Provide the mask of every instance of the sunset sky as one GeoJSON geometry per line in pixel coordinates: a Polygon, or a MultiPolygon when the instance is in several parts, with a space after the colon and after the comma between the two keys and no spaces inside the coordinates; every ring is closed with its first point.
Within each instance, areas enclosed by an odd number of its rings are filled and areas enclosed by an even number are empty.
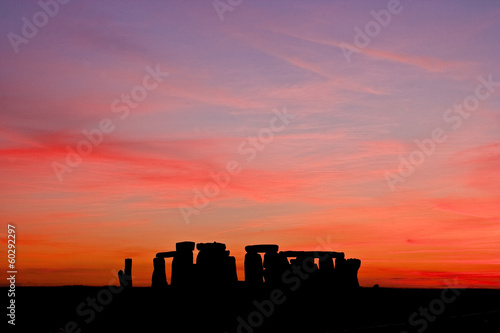
{"type": "Polygon", "coordinates": [[[51,15],[43,14],[37,1],[1,1],[0,7],[0,212],[4,253],[8,223],[16,225],[18,285],[92,285],[117,284],[116,272],[124,267],[124,258],[133,258],[134,285],[150,286],[155,252],[175,250],[176,241],[223,242],[236,258],[239,280],[244,280],[243,264],[245,244],[278,243],[281,250],[333,250],[362,260],[359,276],[361,286],[408,287],[442,287],[451,282],[474,288],[500,286],[500,1],[295,1],[238,0],[204,1],[72,1],[54,6],[54,0],[44,0],[51,15]]]}

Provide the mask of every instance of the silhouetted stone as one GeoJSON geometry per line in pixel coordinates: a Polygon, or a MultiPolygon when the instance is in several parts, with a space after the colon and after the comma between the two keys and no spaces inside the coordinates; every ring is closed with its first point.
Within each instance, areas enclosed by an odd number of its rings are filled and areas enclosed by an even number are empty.
{"type": "Polygon", "coordinates": [[[222,243],[212,242],[214,243],[200,243],[196,244],[196,246],[197,250],[202,251],[209,251],[222,252],[226,250],[226,245],[222,243]]]}
{"type": "Polygon", "coordinates": [[[176,243],[176,250],[173,258],[172,265],[172,273],[171,284],[175,286],[191,286],[193,282],[193,252],[195,244],[194,242],[185,241],[185,242],[176,243]]]}
{"type": "Polygon", "coordinates": [[[265,283],[269,285],[275,282],[276,281],[273,281],[274,274],[273,273],[275,257],[277,256],[277,252],[266,252],[264,255],[263,265],[264,271],[264,277],[265,283]]]}
{"type": "Polygon", "coordinates": [[[121,287],[125,287],[129,284],[128,283],[126,280],[124,276],[124,274],[123,270],[119,270],[118,275],[119,282],[121,287]]]}
{"type": "Polygon", "coordinates": [[[118,273],[119,283],[120,281],[120,286],[127,288],[131,288],[132,286],[132,259],[128,258],[126,259],[125,260],[125,271],[120,270],[118,273]]]}
{"type": "Polygon", "coordinates": [[[282,276],[289,267],[290,266],[286,256],[281,253],[271,252],[266,252],[264,256],[264,263],[263,261],[265,283],[270,286],[279,286],[283,283],[282,276]]]}
{"type": "Polygon", "coordinates": [[[199,276],[200,285],[219,286],[217,287],[228,286],[237,281],[235,260],[234,257],[229,256],[229,251],[226,251],[226,245],[222,243],[215,243],[198,243],[196,246],[199,251],[196,261],[197,273],[199,276]]]}
{"type": "Polygon", "coordinates": [[[166,277],[165,266],[165,262],[164,258],[155,258],[154,257],[153,262],[154,269],[152,277],[152,287],[157,288],[162,288],[168,285],[168,283],[166,277]]]}
{"type": "Polygon", "coordinates": [[[345,258],[343,257],[337,257],[335,261],[335,278],[334,283],[336,287],[344,287],[347,285],[348,281],[347,262],[345,258]]]}
{"type": "MultiPolygon", "coordinates": [[[[236,265],[236,261],[234,256],[228,256],[226,259],[226,270],[225,274],[227,281],[228,284],[232,285],[236,285],[238,281],[236,265]]],[[[229,255],[229,251],[227,251],[228,253],[229,255]]]]}
{"type": "Polygon", "coordinates": [[[194,251],[195,247],[195,242],[189,241],[185,241],[181,242],[177,242],[176,245],[176,251],[194,251]]]}
{"type": "Polygon", "coordinates": [[[346,286],[349,288],[357,288],[359,287],[359,283],[357,275],[361,262],[359,259],[348,259],[346,262],[346,286]]]}
{"type": "Polygon", "coordinates": [[[226,247],[223,243],[215,243],[198,243],[196,246],[199,251],[196,261],[197,271],[201,284],[207,284],[212,286],[217,285],[223,285],[223,277],[224,265],[227,255],[225,251],[226,247]]]}
{"type": "Polygon", "coordinates": [[[161,258],[173,258],[175,256],[176,252],[177,251],[169,251],[167,252],[158,252],[156,255],[156,257],[161,258]]]}
{"type": "Polygon", "coordinates": [[[279,246],[275,244],[261,244],[259,245],[249,245],[245,247],[246,252],[256,252],[254,253],[261,252],[263,253],[268,252],[278,252],[279,248],[279,246]]]}
{"type": "Polygon", "coordinates": [[[244,249],[247,249],[247,252],[245,256],[244,266],[245,274],[245,281],[249,287],[257,287],[263,285],[263,264],[261,255],[254,251],[248,251],[248,246],[244,249]]]}

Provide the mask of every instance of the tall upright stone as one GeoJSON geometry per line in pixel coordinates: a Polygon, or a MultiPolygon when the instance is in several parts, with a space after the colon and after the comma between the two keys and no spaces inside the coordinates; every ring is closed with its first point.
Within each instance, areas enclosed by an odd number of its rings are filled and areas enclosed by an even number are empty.
{"type": "Polygon", "coordinates": [[[238,282],[237,272],[236,263],[235,257],[229,255],[229,251],[227,251],[226,266],[226,271],[225,273],[228,285],[236,285],[238,282]]]}
{"type": "Polygon", "coordinates": [[[165,269],[165,259],[162,257],[159,258],[157,257],[153,259],[153,264],[154,268],[152,278],[152,287],[155,288],[162,288],[168,285],[165,269]]]}
{"type": "Polygon", "coordinates": [[[358,275],[358,271],[362,262],[358,259],[348,259],[346,262],[346,286],[349,288],[358,288],[359,286],[358,275]]]}
{"type": "Polygon", "coordinates": [[[245,254],[244,268],[245,274],[245,280],[246,284],[250,287],[258,287],[262,285],[264,276],[263,273],[263,263],[261,255],[255,251],[251,250],[245,254]]]}
{"type": "Polygon", "coordinates": [[[264,277],[266,285],[273,286],[279,286],[283,284],[282,277],[285,272],[290,266],[287,257],[281,253],[278,253],[274,251],[265,252],[263,265],[264,269],[264,277]]]}
{"type": "Polygon", "coordinates": [[[118,273],[119,283],[120,281],[120,286],[127,288],[131,288],[132,286],[132,259],[130,258],[126,258],[125,261],[125,269],[124,271],[120,270],[118,273]]]}
{"type": "Polygon", "coordinates": [[[335,274],[334,279],[335,277],[334,284],[335,286],[340,288],[346,286],[348,281],[348,275],[347,262],[344,256],[340,257],[337,257],[335,261],[335,274]]]}
{"type": "Polygon", "coordinates": [[[219,287],[227,287],[237,282],[235,258],[229,255],[229,251],[226,251],[226,244],[214,242],[212,243],[198,243],[197,248],[199,252],[196,260],[196,264],[199,283],[204,286],[219,287]]]}
{"type": "Polygon", "coordinates": [[[172,271],[171,284],[174,286],[181,286],[188,287],[192,285],[194,272],[193,265],[193,251],[196,243],[189,241],[185,241],[176,243],[176,250],[172,262],[172,271]]]}

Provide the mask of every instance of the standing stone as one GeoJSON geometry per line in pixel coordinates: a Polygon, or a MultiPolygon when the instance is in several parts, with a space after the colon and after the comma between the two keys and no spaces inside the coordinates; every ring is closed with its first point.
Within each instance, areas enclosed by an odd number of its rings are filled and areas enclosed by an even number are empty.
{"type": "Polygon", "coordinates": [[[119,283],[120,281],[120,286],[127,288],[131,288],[132,286],[132,259],[130,258],[126,258],[125,261],[125,271],[120,270],[118,273],[119,283]]]}
{"type": "Polygon", "coordinates": [[[284,254],[275,252],[266,252],[264,256],[264,260],[263,264],[264,270],[264,277],[266,285],[279,287],[282,283],[283,285],[282,277],[285,271],[289,269],[290,265],[287,258],[284,254]]]}
{"type": "Polygon", "coordinates": [[[335,278],[334,283],[336,287],[346,287],[348,281],[347,262],[345,258],[346,257],[337,257],[335,261],[335,278]]]}
{"type": "Polygon", "coordinates": [[[195,242],[186,241],[176,243],[176,250],[172,262],[172,271],[171,284],[177,286],[183,286],[188,287],[192,285],[193,279],[193,251],[195,246],[195,242]]]}
{"type": "Polygon", "coordinates": [[[225,251],[226,245],[222,243],[215,243],[198,243],[197,248],[199,251],[196,262],[197,271],[200,284],[204,286],[217,287],[227,286],[231,278],[232,272],[228,267],[229,261],[229,252],[225,251]]]}
{"type": "Polygon", "coordinates": [[[245,258],[244,264],[245,276],[245,280],[246,284],[250,287],[257,287],[262,285],[264,276],[263,271],[263,264],[261,255],[259,253],[252,251],[246,253],[245,258]]]}
{"type": "MultiPolygon", "coordinates": [[[[234,256],[228,256],[226,259],[226,272],[228,284],[232,285],[233,286],[237,284],[238,280],[237,274],[236,261],[234,256]]],[[[228,253],[229,255],[229,251],[227,251],[228,253]]]]}
{"type": "Polygon", "coordinates": [[[167,278],[166,280],[165,263],[165,259],[163,258],[154,258],[153,261],[154,269],[152,277],[152,287],[155,288],[162,288],[168,285],[167,278]]]}
{"type": "Polygon", "coordinates": [[[361,261],[358,259],[348,259],[346,263],[346,286],[349,288],[359,288],[359,283],[357,275],[360,267],[361,261]]]}

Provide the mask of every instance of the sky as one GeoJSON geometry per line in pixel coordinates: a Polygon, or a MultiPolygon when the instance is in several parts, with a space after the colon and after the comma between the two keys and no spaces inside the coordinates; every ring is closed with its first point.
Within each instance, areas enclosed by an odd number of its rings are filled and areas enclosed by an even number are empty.
{"type": "MultiPolygon", "coordinates": [[[[124,268],[124,258],[132,258],[134,286],[150,286],[155,253],[174,250],[176,241],[223,242],[236,258],[239,280],[244,280],[244,246],[252,244],[278,244],[281,250],[335,250],[362,261],[358,276],[361,286],[440,288],[453,283],[472,288],[500,288],[500,62],[500,5],[499,1],[247,1],[83,1],[1,1],[0,6],[0,193],[1,241],[6,252],[8,223],[16,226],[17,285],[36,286],[117,284],[117,271],[124,268]]],[[[8,270],[5,259],[0,269],[8,270]]]]}

